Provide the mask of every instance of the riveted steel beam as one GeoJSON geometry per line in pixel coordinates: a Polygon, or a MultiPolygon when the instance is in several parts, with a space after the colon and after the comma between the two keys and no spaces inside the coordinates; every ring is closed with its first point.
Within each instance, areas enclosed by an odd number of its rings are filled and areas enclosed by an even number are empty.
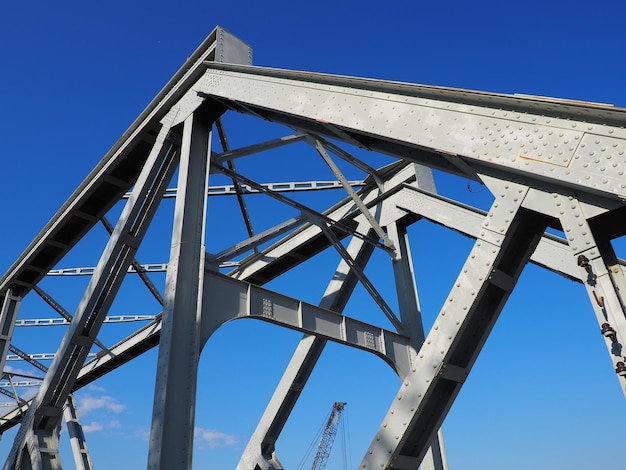
{"type": "MultiPolygon", "coordinates": [[[[491,174],[492,169],[509,172],[510,177],[530,181],[547,181],[556,186],[573,188],[615,199],[626,197],[626,184],[622,176],[625,170],[624,163],[613,165],[626,150],[626,110],[602,105],[506,95],[392,82],[246,66],[207,63],[205,78],[199,85],[201,91],[242,112],[254,112],[269,120],[328,136],[327,125],[332,125],[359,141],[367,143],[367,147],[467,177],[476,177],[476,173],[491,174]]],[[[331,138],[343,140],[334,133],[331,138]]]]}

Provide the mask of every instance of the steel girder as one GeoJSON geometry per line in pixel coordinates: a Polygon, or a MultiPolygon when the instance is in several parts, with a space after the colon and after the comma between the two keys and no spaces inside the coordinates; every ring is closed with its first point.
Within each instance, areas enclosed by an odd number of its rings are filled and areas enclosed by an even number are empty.
{"type": "MultiPolygon", "coordinates": [[[[22,422],[6,468],[59,468],[58,429],[65,404],[74,391],[160,343],[149,465],[153,468],[190,468],[196,374],[201,347],[218,327],[232,319],[254,317],[306,333],[240,462],[240,468],[281,468],[275,446],[279,434],[328,339],[373,352],[389,363],[402,379],[401,387],[359,468],[417,469],[431,444],[438,454],[437,432],[526,264],[531,261],[585,285],[623,391],[625,370],[622,347],[626,334],[623,263],[617,257],[609,241],[626,233],[624,222],[626,123],[625,110],[583,103],[492,94],[211,62],[207,59],[249,63],[250,49],[218,27],[159,94],[0,281],[2,362],[8,354],[21,300],[130,188],[135,186],[37,396],[2,417],[0,430],[22,422]],[[276,139],[237,151],[230,149],[223,134],[223,152],[211,155],[209,137],[213,124],[227,108],[295,128],[299,137],[284,140],[311,142],[347,190],[349,198],[321,213],[237,174],[231,160],[252,152],[282,146],[276,139]],[[138,248],[180,157],[182,161],[162,316],[86,363],[87,356],[119,287],[134,260],[138,248]],[[424,336],[406,228],[423,217],[477,239],[430,332],[424,336]],[[255,235],[248,223],[248,238],[215,255],[204,251],[206,184],[209,169],[231,176],[245,218],[248,214],[240,196],[244,183],[300,211],[300,215],[255,235]],[[329,247],[337,249],[342,259],[318,307],[260,287],[329,247]],[[487,212],[436,195],[429,167],[483,182],[496,198],[487,212]],[[391,256],[400,313],[396,316],[362,270],[376,247],[391,256]],[[390,331],[341,314],[357,282],[361,282],[398,331],[390,331]],[[392,156],[401,162],[376,170],[327,141],[325,137],[392,156]],[[354,193],[328,151],[369,173],[362,189],[354,193]],[[249,252],[230,272],[218,273],[221,264],[249,252]],[[543,232],[549,226],[564,230],[565,239],[543,232]],[[183,397],[183,406],[172,401],[172,392],[183,397]],[[351,236],[347,250],[341,242],[351,236]]],[[[434,458],[434,467],[445,468],[445,454],[434,458]]],[[[77,431],[77,453],[87,450],[77,431]]],[[[66,410],[70,422],[79,422],[66,410]]]]}

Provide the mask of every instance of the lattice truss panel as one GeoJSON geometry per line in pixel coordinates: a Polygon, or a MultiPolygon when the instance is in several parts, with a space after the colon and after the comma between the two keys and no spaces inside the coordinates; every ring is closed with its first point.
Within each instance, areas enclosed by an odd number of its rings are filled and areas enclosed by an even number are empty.
{"type": "MultiPolygon", "coordinates": [[[[276,442],[328,340],[372,353],[387,363],[398,376],[398,390],[358,468],[446,468],[438,431],[526,264],[534,263],[580,284],[586,289],[621,389],[626,386],[623,264],[610,243],[625,232],[626,113],[620,109],[584,103],[485,93],[254,67],[249,46],[217,27],[78,188],[1,280],[0,348],[4,373],[0,390],[10,403],[0,421],[0,432],[19,426],[6,468],[60,468],[58,440],[62,418],[66,419],[77,467],[92,467],[72,393],[157,346],[158,360],[149,453],[150,468],[190,468],[199,353],[214,333],[230,320],[251,317],[304,334],[240,460],[239,469],[281,468],[276,442]],[[437,314],[424,333],[415,278],[429,263],[412,263],[408,236],[428,221],[467,236],[473,244],[437,314]],[[480,190],[477,207],[437,193],[435,180],[446,177],[480,190]],[[252,120],[262,122],[246,143],[228,141],[229,128],[252,120]],[[386,273],[367,269],[372,258],[387,265],[386,273]],[[317,284],[323,285],[318,300],[302,300],[317,284]],[[300,295],[278,292],[295,284],[300,295]],[[9,364],[21,359],[19,374],[9,364]]],[[[434,250],[446,250],[434,241],[418,241],[434,250]]]]}

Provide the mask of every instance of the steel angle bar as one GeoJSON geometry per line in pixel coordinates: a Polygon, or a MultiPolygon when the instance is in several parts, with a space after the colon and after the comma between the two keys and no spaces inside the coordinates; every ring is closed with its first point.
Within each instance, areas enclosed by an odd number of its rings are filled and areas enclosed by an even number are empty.
{"type": "MultiPolygon", "coordinates": [[[[41,298],[61,316],[64,321],[70,324],[72,320],[71,314],[66,310],[50,295],[38,286],[34,286],[33,289],[41,298]]],[[[94,339],[94,343],[103,350],[107,350],[106,346],[102,342],[96,338],[94,339]]]]}
{"type": "MultiPolygon", "coordinates": [[[[263,183],[261,187],[277,192],[290,192],[317,191],[339,189],[343,187],[339,181],[328,181],[318,180],[316,181],[302,181],[263,183]]],[[[237,190],[235,185],[217,185],[219,186],[209,185],[207,191],[209,196],[227,196],[235,194],[237,190]]],[[[247,185],[239,185],[240,190],[245,194],[260,194],[262,191],[257,190],[247,185]]],[[[176,197],[177,188],[168,188],[164,195],[164,199],[176,197]]],[[[357,188],[364,186],[364,181],[353,180],[348,182],[352,187],[357,188]]],[[[131,193],[126,193],[123,198],[128,198],[131,193]]]]}
{"type": "MultiPolygon", "coordinates": [[[[254,236],[254,232],[249,212],[243,197],[243,192],[240,183],[234,177],[232,180],[234,186],[237,199],[247,232],[250,238],[254,236]]],[[[221,119],[218,119],[215,124],[222,147],[225,152],[230,151],[230,148],[226,134],[222,124],[221,119]]],[[[235,163],[231,160],[226,160],[227,166],[230,171],[236,172],[235,163]]],[[[256,253],[257,249],[256,246],[253,248],[256,253]]]]}
{"type": "MultiPolygon", "coordinates": [[[[48,271],[47,276],[93,276],[96,267],[74,267],[70,268],[56,269],[48,271]]],[[[152,264],[147,264],[141,265],[141,271],[145,273],[149,273],[166,272],[167,268],[167,263],[154,263],[152,264]]],[[[136,269],[131,265],[128,270],[128,273],[137,273],[136,269]]]]}
{"type": "MultiPolygon", "coordinates": [[[[16,403],[19,407],[20,403],[19,399],[20,400],[18,396],[12,392],[4,389],[5,388],[0,387],[0,394],[1,394],[15,400],[15,403],[5,404],[2,405],[5,406],[12,406],[12,407],[16,406],[16,403]]],[[[8,385],[7,383],[5,386],[8,385]]]]}
{"type": "Polygon", "coordinates": [[[333,232],[327,228],[323,227],[324,234],[330,239],[332,246],[336,249],[343,259],[353,271],[354,275],[358,278],[362,285],[394,327],[399,334],[407,334],[404,330],[404,326],[368,278],[360,267],[356,264],[339,239],[335,236],[333,232]]]}
{"type": "MultiPolygon", "coordinates": [[[[294,231],[264,250],[258,255],[252,255],[245,258],[241,261],[239,266],[228,274],[233,277],[244,279],[256,284],[262,284],[298,264],[297,259],[289,254],[294,253],[299,253],[298,259],[303,259],[330,246],[330,242],[324,235],[321,228],[317,225],[309,223],[294,231]]],[[[394,165],[386,170],[383,176],[387,183],[387,191],[379,195],[379,191],[373,180],[367,181],[367,185],[358,193],[369,208],[386,200],[392,201],[400,190],[402,183],[415,180],[416,175],[412,164],[401,163],[394,165]]],[[[325,212],[326,216],[333,220],[342,220],[351,225],[358,222],[358,211],[354,211],[354,205],[351,198],[347,198],[325,212]]],[[[338,237],[342,236],[343,232],[336,232],[338,237]]],[[[392,215],[401,211],[391,211],[392,215]]]]}
{"type": "Polygon", "coordinates": [[[348,194],[357,206],[363,215],[368,221],[378,236],[382,239],[386,247],[393,248],[393,242],[389,239],[384,231],[380,226],[378,222],[372,215],[368,209],[350,185],[345,177],[339,168],[334,162],[330,156],[326,151],[320,141],[314,139],[311,143],[321,156],[333,173],[342,184],[348,194]]]}
{"type": "Polygon", "coordinates": [[[229,149],[229,150],[224,149],[224,152],[216,154],[212,154],[211,159],[215,164],[220,165],[227,161],[231,161],[235,159],[255,154],[261,152],[277,148],[304,140],[305,135],[299,134],[294,134],[264,142],[233,150],[229,149]]]}
{"type": "MultiPolygon", "coordinates": [[[[154,284],[147,275],[141,264],[137,260],[133,258],[131,262],[131,265],[133,269],[138,275],[142,281],[160,305],[163,305],[163,299],[159,291],[154,284]]],[[[104,215],[101,219],[101,222],[109,234],[109,235],[113,235],[114,227],[108,220],[104,215]]]]}
{"type": "Polygon", "coordinates": [[[383,189],[383,181],[378,177],[377,170],[340,147],[318,135],[309,134],[313,139],[320,142],[323,146],[326,149],[340,158],[346,161],[370,176],[375,180],[381,192],[383,189]]]}
{"type": "Polygon", "coordinates": [[[16,402],[18,406],[26,402],[23,400],[18,394],[16,390],[16,386],[13,381],[11,376],[8,377],[11,390],[15,398],[16,402]]]}
{"type": "Polygon", "coordinates": [[[27,362],[45,373],[49,370],[49,369],[38,361],[34,359],[29,355],[15,346],[16,345],[11,345],[9,350],[23,360],[27,362]]]}
{"type": "Polygon", "coordinates": [[[256,248],[260,245],[269,241],[299,226],[308,221],[305,217],[301,216],[289,219],[267,230],[222,251],[214,255],[207,254],[207,262],[218,266],[227,261],[241,254],[256,248]]]}
{"type": "Polygon", "coordinates": [[[251,186],[256,188],[265,194],[285,204],[298,210],[302,213],[309,217],[312,222],[318,224],[322,222],[332,228],[340,231],[347,235],[351,234],[387,251],[391,251],[391,249],[373,238],[358,232],[353,229],[340,220],[335,220],[308,207],[283,195],[264,188],[259,184],[245,177],[226,168],[211,165],[227,176],[240,180],[251,186]]]}

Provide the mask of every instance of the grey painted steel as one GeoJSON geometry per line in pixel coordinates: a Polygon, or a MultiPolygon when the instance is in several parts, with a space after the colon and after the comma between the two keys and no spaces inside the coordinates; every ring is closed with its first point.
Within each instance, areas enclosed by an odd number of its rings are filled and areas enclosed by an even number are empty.
{"type": "Polygon", "coordinates": [[[382,181],[377,174],[377,169],[372,167],[365,162],[355,157],[344,149],[321,137],[322,136],[315,135],[314,137],[315,141],[321,143],[324,147],[337,156],[353,165],[372,177],[380,189],[383,190],[383,185],[382,181]]]}
{"type": "MultiPolygon", "coordinates": [[[[137,274],[148,289],[160,305],[163,305],[163,299],[159,291],[147,275],[141,264],[134,258],[131,263],[132,269],[137,274]]],[[[109,234],[112,235],[114,230],[113,226],[106,217],[102,217],[101,222],[109,234]]]]}
{"type": "MultiPolygon", "coordinates": [[[[12,352],[19,358],[27,362],[35,367],[45,373],[48,371],[48,368],[29,355],[23,351],[19,349],[14,345],[11,345],[10,350],[12,352]]],[[[9,360],[10,355],[7,355],[7,360],[9,360]]]]}
{"type": "Polygon", "coordinates": [[[172,243],[167,275],[155,390],[148,462],[148,469],[191,468],[193,442],[197,368],[200,354],[200,328],[205,249],[204,243],[206,216],[206,206],[211,128],[214,118],[207,113],[197,112],[188,117],[184,122],[172,243]]]}
{"type": "MultiPolygon", "coordinates": [[[[262,283],[268,280],[267,274],[258,275],[270,267],[275,277],[280,271],[287,270],[291,266],[297,265],[302,259],[288,256],[290,252],[299,251],[306,254],[310,242],[319,238],[321,230],[318,226],[309,223],[300,229],[242,264],[243,272],[236,271],[235,275],[243,279],[255,279],[255,283],[262,283]],[[272,267],[276,264],[283,266],[278,271],[272,267]],[[274,260],[269,262],[259,260],[274,260]]],[[[109,353],[104,352],[97,355],[96,359],[88,363],[82,368],[75,385],[78,389],[129,361],[158,344],[161,326],[159,318],[111,348],[109,353]]],[[[390,171],[382,170],[381,174],[388,173],[387,193],[385,197],[394,198],[398,189],[415,175],[408,165],[395,166],[390,171]]],[[[329,210],[326,216],[336,219],[350,220],[356,215],[349,210],[353,203],[348,199],[329,210]]],[[[7,429],[17,424],[26,407],[22,407],[10,412],[4,416],[0,422],[0,431],[7,429]]],[[[371,184],[362,190],[368,195],[362,196],[369,205],[377,203],[377,186],[372,188],[371,184]]]]}
{"type": "Polygon", "coordinates": [[[78,416],[77,409],[73,395],[69,394],[63,414],[70,440],[70,444],[73,452],[75,468],[78,470],[90,470],[94,468],[88,450],[83,430],[78,416]]]}
{"type": "MultiPolygon", "coordinates": [[[[229,276],[239,279],[244,279],[254,283],[261,284],[294,266],[298,263],[291,255],[298,252],[303,257],[310,257],[316,252],[307,246],[314,241],[318,251],[319,239],[324,238],[325,245],[321,248],[330,246],[330,241],[323,235],[322,230],[317,224],[309,223],[288,235],[257,255],[253,254],[242,259],[238,267],[229,272],[229,276]],[[275,266],[285,264],[284,269],[275,266]],[[273,260],[270,264],[269,260],[273,260]]],[[[380,194],[377,186],[373,180],[366,181],[366,186],[359,191],[359,195],[370,210],[380,200],[393,199],[404,183],[414,180],[415,174],[409,165],[404,164],[390,168],[386,171],[378,170],[382,177],[388,177],[384,193],[380,194]]],[[[354,210],[352,200],[347,199],[327,210],[324,214],[326,220],[339,221],[348,226],[359,223],[359,213],[354,210]]],[[[395,211],[390,210],[390,217],[396,217],[395,211]]],[[[337,236],[346,236],[345,232],[337,232],[337,236]]],[[[368,235],[361,233],[361,238],[368,235]]],[[[394,207],[394,202],[388,204],[394,207]]],[[[386,211],[380,210],[383,215],[386,211]]]]}
{"type": "MultiPolygon", "coordinates": [[[[412,361],[416,360],[416,352],[423,344],[425,335],[422,320],[412,259],[406,226],[396,223],[388,225],[389,236],[397,248],[396,255],[392,261],[400,314],[405,329],[412,343],[411,348],[412,361]]],[[[420,466],[421,470],[447,470],[447,462],[444,449],[442,432],[440,430],[432,439],[428,450],[420,466]]],[[[434,189],[434,181],[431,188],[434,189]]],[[[423,173],[428,173],[422,169],[423,173]]]]}
{"type": "MultiPolygon", "coordinates": [[[[72,393],[68,397],[64,410],[63,415],[67,427],[74,459],[75,465],[77,469],[86,470],[92,469],[93,465],[88,451],[84,434],[79,418],[77,409],[72,393]]],[[[22,351],[18,350],[13,344],[9,349],[32,365],[45,373],[48,371],[48,368],[22,351]]],[[[32,381],[15,383],[9,376],[11,387],[16,398],[18,407],[20,407],[24,402],[16,392],[15,387],[22,386],[37,386],[41,385],[41,381],[32,381]]]]}
{"type": "MultiPolygon", "coordinates": [[[[89,276],[94,275],[95,267],[77,267],[73,268],[68,268],[49,270],[47,274],[49,276],[89,276]]],[[[144,273],[151,272],[166,272],[167,268],[167,264],[160,263],[160,264],[155,263],[142,265],[141,268],[144,273]]],[[[128,271],[130,273],[136,273],[135,268],[131,265],[128,271]]]]}
{"type": "Polygon", "coordinates": [[[531,179],[551,180],[555,183],[615,197],[626,195],[626,184],[620,174],[621,165],[614,167],[611,160],[618,159],[626,147],[626,130],[622,128],[626,115],[623,109],[606,106],[521,97],[336,76],[251,67],[207,63],[208,70],[200,84],[201,90],[209,95],[244,104],[246,108],[278,121],[290,116],[289,124],[308,129],[314,126],[313,121],[324,121],[356,135],[375,135],[377,140],[398,142],[398,147],[424,148],[439,155],[439,163],[432,160],[425,163],[452,170],[451,161],[458,159],[475,170],[495,167],[531,179]],[[335,101],[336,106],[316,106],[335,101]],[[312,124],[297,120],[299,116],[312,124]]]}
{"type": "Polygon", "coordinates": [[[407,337],[379,327],[301,301],[261,287],[212,272],[206,271],[205,277],[202,330],[203,345],[220,326],[231,320],[245,318],[255,318],[310,334],[315,334],[345,345],[350,345],[373,353],[380,357],[393,367],[400,377],[404,377],[410,369],[409,341],[407,337]]]}
{"type": "MultiPolygon", "coordinates": [[[[72,318],[71,314],[60,305],[55,299],[42,289],[38,286],[34,286],[33,289],[40,297],[63,318],[59,320],[63,320],[71,324],[72,318]]],[[[96,338],[94,339],[94,343],[103,350],[106,350],[106,346],[100,341],[96,338]]],[[[94,270],[95,273],[95,267],[94,270]]]]}
{"type": "MultiPolygon", "coordinates": [[[[529,259],[545,227],[545,218],[519,211],[521,200],[514,204],[501,204],[500,199],[491,207],[487,239],[478,239],[446,302],[419,352],[411,373],[406,377],[361,464],[361,468],[417,468],[472,366],[524,266],[529,259]]],[[[504,191],[501,197],[511,200],[516,198],[511,191],[504,191]]]]}
{"type": "MultiPolygon", "coordinates": [[[[590,299],[592,307],[604,337],[613,368],[618,372],[619,364],[624,364],[626,353],[623,348],[626,340],[626,318],[624,314],[624,297],[619,288],[623,283],[623,273],[615,271],[615,264],[610,262],[614,254],[605,252],[610,246],[601,233],[596,236],[585,215],[594,210],[573,197],[556,196],[552,198],[554,202],[554,207],[560,209],[566,206],[568,210],[559,210],[560,219],[572,253],[572,258],[587,257],[589,268],[579,267],[585,278],[584,284],[590,299]],[[621,274],[622,281],[614,282],[615,274],[621,274]],[[605,247],[604,254],[600,249],[599,245],[605,247]],[[610,331],[610,335],[603,332],[610,331]],[[605,261],[605,256],[610,258],[605,261]],[[609,330],[604,325],[610,328],[609,330]]],[[[622,391],[626,396],[626,388],[622,387],[622,391]]]]}
{"type": "Polygon", "coordinates": [[[21,302],[21,298],[14,295],[13,290],[9,289],[5,294],[2,300],[2,309],[0,312],[0,371],[4,371],[6,359],[10,348],[14,327],[21,302]]]}
{"type": "MultiPolygon", "coordinates": [[[[398,203],[398,207],[407,212],[419,216],[473,238],[479,238],[481,227],[487,212],[457,202],[433,193],[429,193],[418,188],[407,185],[402,194],[402,200],[398,203]]],[[[538,246],[531,258],[532,262],[567,278],[579,282],[583,282],[583,277],[579,268],[576,264],[576,259],[572,257],[567,241],[554,235],[544,233],[538,246]]]]}
{"type": "MultiPolygon", "coordinates": [[[[275,453],[275,444],[306,383],[326,344],[326,339],[317,335],[304,335],[290,361],[241,457],[236,470],[259,470],[281,469],[282,467],[275,453]]],[[[320,303],[320,308],[325,308],[338,313],[342,312],[357,282],[356,276],[345,260],[342,259],[330,281],[320,303]]],[[[346,250],[358,266],[364,268],[373,251],[373,247],[357,238],[352,238],[346,250]]]]}
{"type": "MultiPolygon", "coordinates": [[[[311,335],[303,338],[292,358],[238,464],[238,470],[267,469],[278,469],[282,468],[275,454],[275,443],[289,414],[293,408],[325,345],[325,339],[311,335]]],[[[424,336],[414,282],[406,233],[394,229],[397,249],[395,255],[394,264],[398,279],[411,284],[409,291],[398,291],[403,322],[408,329],[410,338],[421,345],[424,336]],[[412,318],[416,312],[418,317],[412,318]]],[[[352,239],[346,253],[327,289],[321,304],[335,311],[342,311],[357,281],[357,273],[348,262],[351,258],[363,277],[362,270],[372,252],[372,247],[363,252],[365,246],[356,239],[352,239]],[[359,253],[355,254],[358,246],[359,253]]],[[[438,438],[433,443],[433,448],[425,463],[425,468],[445,469],[445,452],[438,438]]],[[[413,166],[418,184],[428,190],[435,191],[431,170],[421,167],[413,166]]],[[[367,225],[372,222],[368,218],[367,225]]],[[[396,227],[395,223],[389,227],[396,227]]]]}
{"type": "MultiPolygon", "coordinates": [[[[24,418],[5,465],[6,469],[32,464],[37,468],[51,469],[60,467],[58,451],[58,434],[63,407],[74,386],[75,381],[117,291],[153,216],[159,201],[176,167],[175,160],[176,153],[167,138],[171,130],[167,119],[156,139],[156,144],[152,151],[118,222],[115,230],[105,248],[95,273],[86,290],[76,313],[53,361],[41,387],[24,418]]],[[[171,112],[170,121],[177,113],[171,112]]]]}
{"type": "MultiPolygon", "coordinates": [[[[506,95],[208,62],[209,59],[249,63],[251,51],[246,45],[218,27],[151,103],[0,281],[0,342],[5,362],[20,301],[113,205],[134,185],[127,209],[136,213],[122,215],[74,318],[37,395],[27,410],[23,402],[0,421],[2,431],[23,419],[6,467],[59,468],[58,441],[60,414],[71,392],[156,345],[162,338],[158,361],[167,372],[157,382],[150,463],[155,468],[189,467],[197,359],[201,346],[222,323],[239,318],[257,318],[308,333],[286,372],[285,384],[298,382],[297,375],[307,376],[327,339],[373,352],[393,366],[403,382],[360,468],[418,468],[526,264],[530,260],[585,284],[622,390],[626,382],[623,346],[626,336],[624,267],[611,248],[610,239],[626,234],[624,199],[626,195],[626,110],[599,105],[506,95]],[[84,364],[115,293],[129,266],[150,218],[165,192],[174,153],[161,152],[165,132],[181,123],[189,137],[190,124],[208,108],[213,113],[200,121],[206,139],[213,121],[228,108],[292,127],[321,141],[324,136],[485,183],[496,199],[489,212],[478,211],[406,184],[425,177],[397,164],[376,170],[360,165],[369,175],[357,196],[366,209],[358,211],[352,198],[320,214],[222,166],[234,158],[301,138],[271,142],[218,155],[212,169],[237,178],[242,192],[246,184],[301,211],[308,220],[292,219],[214,256],[203,252],[202,241],[206,188],[199,183],[209,170],[197,173],[190,202],[176,208],[175,234],[188,229],[197,236],[187,251],[177,243],[168,268],[164,323],[160,317],[89,363],[84,364]],[[328,247],[337,247],[355,279],[362,272],[359,262],[341,250],[341,239],[353,235],[368,249],[380,248],[393,257],[400,308],[400,320],[391,319],[403,336],[259,287],[328,247]],[[419,309],[405,229],[424,217],[476,238],[476,243],[429,334],[424,340],[417,321],[419,309]],[[244,257],[227,276],[215,273],[217,258],[229,260],[287,232],[270,247],[244,257]],[[374,208],[376,224],[394,240],[395,251],[379,242],[382,234],[373,237],[367,215],[374,208]],[[167,389],[182,393],[186,417],[178,416],[167,389]],[[543,233],[547,225],[563,229],[567,241],[543,233]],[[181,282],[194,284],[191,298],[181,298],[181,282]],[[186,380],[184,385],[170,383],[177,367],[186,380]],[[136,195],[150,187],[150,197],[138,204],[136,195]],[[187,317],[172,321],[172,312],[183,309],[187,317]],[[141,221],[131,234],[132,219],[141,221]]],[[[294,401],[278,391],[280,405],[274,402],[252,456],[258,464],[278,466],[273,445],[294,401]]],[[[383,311],[388,311],[373,285],[370,291],[383,311]]],[[[331,151],[354,164],[359,162],[351,154],[331,151]]],[[[187,199],[186,185],[181,186],[177,201],[187,199]]],[[[210,152],[207,145],[200,160],[207,166],[210,152]]],[[[186,139],[182,151],[195,153],[186,139]]],[[[0,393],[20,399],[16,393],[2,389],[0,393]]],[[[173,134],[172,146],[181,144],[173,134]]]]}
{"type": "Polygon", "coordinates": [[[360,237],[374,245],[392,251],[392,248],[386,246],[379,242],[377,238],[371,236],[367,237],[358,231],[354,231],[351,227],[346,225],[341,221],[334,220],[326,215],[316,211],[297,201],[277,192],[274,192],[260,185],[244,176],[222,167],[218,170],[231,178],[242,181],[278,201],[299,211],[312,222],[320,227],[324,231],[327,229],[332,229],[336,231],[340,231],[344,233],[344,237],[350,234],[360,237]]]}
{"type": "Polygon", "coordinates": [[[352,188],[342,173],[337,165],[336,165],[319,140],[313,140],[312,144],[318,152],[345,189],[359,209],[368,221],[376,233],[382,240],[386,246],[393,248],[393,244],[384,231],[352,188]]]}
{"type": "MultiPolygon", "coordinates": [[[[57,326],[68,325],[72,322],[62,318],[48,318],[44,319],[30,319],[16,320],[15,327],[46,326],[57,326]]],[[[117,315],[105,317],[103,323],[119,323],[143,321],[150,321],[155,319],[156,315],[117,315]]]]}
{"type": "Polygon", "coordinates": [[[277,148],[304,140],[306,136],[302,134],[295,134],[282,137],[268,141],[232,150],[224,151],[218,154],[212,154],[212,161],[217,165],[221,165],[226,162],[239,158],[255,154],[260,152],[277,148]]]}
{"type": "MultiPolygon", "coordinates": [[[[243,188],[237,180],[233,179],[233,184],[240,209],[248,234],[251,239],[254,235],[254,232],[248,209],[243,196],[243,188]]],[[[224,128],[220,119],[216,120],[216,127],[223,150],[226,152],[230,151],[230,147],[224,128]]],[[[229,159],[226,163],[230,171],[236,172],[236,168],[234,162],[229,159]]],[[[255,246],[254,250],[257,251],[255,246]]]]}
{"type": "Polygon", "coordinates": [[[289,219],[279,224],[252,237],[222,251],[214,255],[207,255],[207,262],[208,262],[218,267],[235,257],[252,249],[258,253],[257,247],[261,244],[270,241],[287,232],[297,227],[303,225],[307,220],[302,216],[289,219]]]}
{"type": "Polygon", "coordinates": [[[154,138],[161,127],[161,121],[187,90],[204,72],[204,63],[208,60],[223,60],[232,62],[245,57],[245,63],[251,63],[252,52],[250,47],[220,27],[216,27],[203,42],[189,57],[181,67],[86,178],[7,272],[0,280],[0,298],[11,285],[23,296],[76,244],[89,229],[99,221],[100,216],[106,213],[134,183],[154,143],[154,138]]]}
{"type": "MultiPolygon", "coordinates": [[[[341,182],[335,181],[300,181],[267,183],[261,183],[261,186],[276,192],[290,192],[315,191],[337,189],[342,188],[341,182]]],[[[209,186],[207,190],[209,196],[226,196],[236,194],[235,185],[219,185],[217,186],[209,186]]],[[[262,192],[245,185],[240,185],[241,190],[246,194],[250,193],[252,194],[262,192]]],[[[176,194],[176,188],[168,188],[163,198],[175,198],[176,194]]],[[[357,188],[363,186],[363,182],[354,180],[348,182],[351,186],[357,188]]],[[[131,193],[126,193],[123,198],[128,198],[131,193]]]]}

